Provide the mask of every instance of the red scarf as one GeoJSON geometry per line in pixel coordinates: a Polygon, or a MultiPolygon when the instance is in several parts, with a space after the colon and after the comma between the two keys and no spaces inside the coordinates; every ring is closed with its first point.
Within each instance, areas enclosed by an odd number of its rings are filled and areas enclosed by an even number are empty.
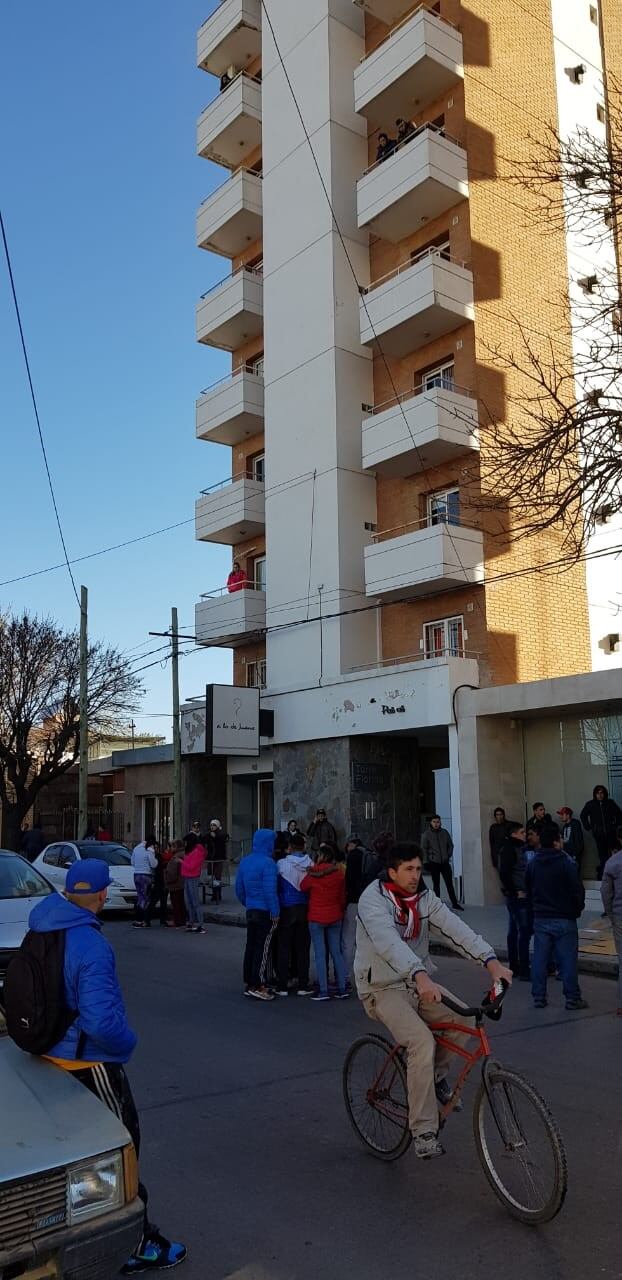
{"type": "Polygon", "coordinates": [[[384,888],[394,907],[397,923],[404,928],[404,940],[418,939],[421,927],[421,920],[418,908],[418,903],[420,895],[420,891],[412,895],[408,894],[393,882],[384,882],[384,888]]]}

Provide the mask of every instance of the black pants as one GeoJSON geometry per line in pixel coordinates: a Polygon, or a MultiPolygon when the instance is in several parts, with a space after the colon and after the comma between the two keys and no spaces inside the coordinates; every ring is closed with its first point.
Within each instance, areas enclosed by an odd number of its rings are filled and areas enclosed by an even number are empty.
{"type": "Polygon", "coordinates": [[[528,903],[524,898],[520,899],[517,895],[509,895],[505,898],[508,912],[508,932],[507,937],[508,963],[514,975],[523,978],[530,978],[530,940],[533,933],[533,915],[528,903]]]}
{"type": "Polygon", "coordinates": [[[161,925],[167,924],[168,891],[163,878],[156,877],[154,881],[148,906],[146,916],[147,923],[150,923],[159,906],[159,920],[161,925]]]}
{"type": "MultiPolygon", "coordinates": [[[[116,1063],[95,1065],[72,1073],[74,1077],[96,1096],[119,1118],[130,1134],[138,1158],[140,1151],[140,1125],[137,1111],[130,1085],[123,1066],[116,1063]]],[[[148,1194],[146,1187],[139,1181],[138,1191],[145,1208],[143,1229],[146,1233],[150,1229],[147,1212],[148,1194]]]]}
{"type": "Polygon", "coordinates": [[[270,913],[266,911],[250,909],[246,911],[247,933],[243,970],[244,982],[246,986],[252,989],[257,989],[265,983],[269,952],[273,934],[276,928],[276,922],[272,921],[270,913]]]}
{"type": "Polygon", "coordinates": [[[611,855],[611,845],[613,841],[614,832],[594,831],[593,835],[597,847],[598,857],[597,880],[602,880],[603,872],[605,863],[611,855]]]}
{"type": "Polygon", "coordinates": [[[282,907],[278,932],[278,982],[280,990],[286,990],[290,973],[290,965],[292,957],[299,988],[307,990],[309,979],[310,937],[307,919],[307,908],[305,904],[282,907]]]}
{"type": "Polygon", "coordinates": [[[458,902],[455,892],[452,873],[451,863],[448,861],[441,863],[429,863],[429,869],[432,879],[434,893],[440,897],[440,881],[442,876],[444,882],[447,889],[452,906],[456,906],[458,902]]]}

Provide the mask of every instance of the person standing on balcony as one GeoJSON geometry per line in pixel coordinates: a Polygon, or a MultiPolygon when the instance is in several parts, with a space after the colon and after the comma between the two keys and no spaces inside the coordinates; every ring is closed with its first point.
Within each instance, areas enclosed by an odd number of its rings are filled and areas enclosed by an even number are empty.
{"type": "Polygon", "coordinates": [[[227,591],[230,593],[238,591],[248,585],[246,573],[241,569],[239,561],[234,561],[232,569],[227,578],[227,591]]]}
{"type": "Polygon", "coordinates": [[[403,118],[396,119],[397,137],[397,147],[403,146],[414,136],[415,130],[414,126],[411,121],[404,120],[403,118]]]}
{"type": "Polygon", "coordinates": [[[396,141],[383,132],[378,135],[378,142],[376,156],[376,163],[383,161],[392,154],[396,146],[396,141]]]}

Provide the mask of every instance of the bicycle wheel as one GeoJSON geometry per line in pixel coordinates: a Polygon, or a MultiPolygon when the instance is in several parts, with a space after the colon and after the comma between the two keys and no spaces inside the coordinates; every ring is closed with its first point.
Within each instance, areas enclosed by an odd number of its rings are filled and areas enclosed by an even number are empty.
{"type": "Polygon", "coordinates": [[[561,1209],[567,1190],[567,1167],[565,1151],[558,1128],[546,1104],[534,1088],[518,1073],[500,1066],[491,1066],[486,1073],[486,1083],[482,1082],[475,1103],[473,1116],[475,1143],[486,1176],[494,1192],[511,1214],[523,1222],[535,1225],[550,1221],[561,1209]]]}
{"type": "Polygon", "coordinates": [[[408,1121],[408,1104],[406,1071],[400,1054],[391,1055],[394,1046],[380,1035],[367,1035],[352,1043],[345,1060],[343,1071],[343,1090],[346,1109],[357,1136],[377,1158],[387,1161],[395,1160],[405,1153],[412,1139],[408,1121]]]}

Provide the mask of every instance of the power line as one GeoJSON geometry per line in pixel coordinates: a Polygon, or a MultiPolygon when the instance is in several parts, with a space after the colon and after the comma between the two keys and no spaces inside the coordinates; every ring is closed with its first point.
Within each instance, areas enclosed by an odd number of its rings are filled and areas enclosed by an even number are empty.
{"type": "Polygon", "coordinates": [[[35,393],[21,315],[16,289],[12,265],[3,216],[0,209],[0,225],[10,284],[20,337],[21,344],[41,449],[57,525],[64,556],[64,562],[68,571],[76,601],[79,607],[80,602],[68,555],[46,451],[41,424],[37,401],[35,393]]]}
{"type": "MultiPolygon", "coordinates": [[[[194,522],[194,516],[178,522],[149,532],[145,534],[72,559],[68,564],[77,564],[144,541],[150,538],[173,530],[194,522]]],[[[6,586],[38,576],[44,575],[65,567],[65,562],[57,564],[16,576],[0,582],[0,587],[6,586]]]]}

